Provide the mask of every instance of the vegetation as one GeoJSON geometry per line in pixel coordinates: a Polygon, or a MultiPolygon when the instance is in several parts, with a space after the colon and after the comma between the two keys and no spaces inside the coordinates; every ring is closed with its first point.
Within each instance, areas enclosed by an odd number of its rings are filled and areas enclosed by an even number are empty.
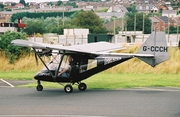
{"type": "Polygon", "coordinates": [[[26,23],[26,28],[22,31],[24,32],[31,36],[32,35],[34,35],[34,33],[41,33],[39,34],[48,33],[52,33],[63,34],[63,29],[76,28],[88,28],[91,34],[92,33],[106,33],[107,31],[103,25],[102,20],[92,11],[82,11],[78,12],[73,12],[73,14],[69,13],[70,14],[66,17],[65,18],[59,17],[59,15],[62,16],[62,13],[50,13],[52,14],[48,17],[47,17],[49,13],[41,13],[37,15],[36,13],[30,15],[32,16],[30,17],[29,18],[30,14],[28,13],[18,13],[14,15],[13,16],[11,20],[16,20],[17,22],[17,18],[22,17],[23,17],[23,23],[26,23]],[[29,17],[24,17],[24,16],[28,16],[29,17]],[[39,18],[37,18],[38,15],[39,18]],[[35,15],[36,17],[34,17],[35,15]],[[42,17],[39,17],[40,16],[42,17]]]}
{"type": "Polygon", "coordinates": [[[127,6],[127,10],[131,13],[137,13],[136,6],[135,2],[134,4],[131,4],[128,8],[127,6]]]}
{"type": "MultiPolygon", "coordinates": [[[[83,81],[84,82],[88,85],[88,89],[119,89],[126,88],[143,87],[180,87],[179,78],[177,74],[152,74],[134,73],[118,73],[114,74],[110,73],[102,72],[100,73],[95,75],[83,81]]],[[[63,86],[62,86],[57,83],[41,82],[45,89],[46,88],[63,88],[63,86]]],[[[25,85],[19,86],[20,87],[30,87],[34,88],[38,85],[37,84],[36,82],[25,85]]],[[[30,75],[30,73],[31,72],[23,73],[14,73],[14,72],[11,74],[20,74],[20,77],[28,75],[30,75]]],[[[33,79],[32,76],[34,75],[32,72],[31,76],[30,76],[27,78],[28,80],[33,79]]],[[[74,88],[77,88],[77,86],[74,86],[74,88]]],[[[0,73],[2,73],[1,71],[0,73]]]]}
{"type": "Polygon", "coordinates": [[[80,12],[79,12],[75,18],[73,20],[74,24],[79,27],[86,28],[88,28],[91,34],[92,33],[107,33],[106,29],[105,28],[104,26],[103,28],[103,24],[101,20],[94,12],[90,11],[82,11],[80,12]]]}
{"type": "Polygon", "coordinates": [[[151,22],[148,16],[148,15],[141,13],[135,13],[137,14],[131,13],[127,13],[127,19],[126,17],[127,27],[127,31],[134,31],[134,30],[138,31],[142,31],[144,30],[144,35],[145,34],[150,34],[151,32],[151,22]],[[144,21],[144,29],[143,28],[143,19],[144,21]]]}
{"type": "MultiPolygon", "coordinates": [[[[11,17],[11,22],[15,22],[18,18],[24,18],[22,17],[32,18],[30,19],[34,18],[32,19],[37,18],[44,18],[44,19],[48,17],[59,17],[57,16],[62,17],[63,16],[63,12],[37,12],[39,13],[33,12],[17,12],[19,13],[14,13],[11,17]]],[[[72,12],[64,12],[64,16],[67,17],[72,17],[70,16],[77,12],[78,11],[74,11],[72,12]]]]}
{"type": "Polygon", "coordinates": [[[9,60],[9,63],[14,63],[15,60],[20,58],[23,54],[23,52],[27,53],[23,55],[25,55],[30,52],[29,48],[21,47],[14,46],[11,44],[10,44],[12,40],[17,39],[26,39],[26,35],[25,33],[11,32],[7,31],[9,32],[7,32],[3,35],[0,35],[0,50],[4,52],[5,52],[6,58],[10,59],[9,60]]]}
{"type": "Polygon", "coordinates": [[[24,4],[22,5],[26,6],[25,0],[20,0],[19,3],[24,4]]]}

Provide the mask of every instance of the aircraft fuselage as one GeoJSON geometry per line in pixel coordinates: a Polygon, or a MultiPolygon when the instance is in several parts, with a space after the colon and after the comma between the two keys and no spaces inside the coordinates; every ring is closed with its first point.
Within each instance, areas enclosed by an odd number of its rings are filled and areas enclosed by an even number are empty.
{"type": "Polygon", "coordinates": [[[56,76],[56,70],[42,70],[33,77],[37,80],[53,82],[73,82],[71,83],[79,82],[95,74],[105,70],[112,67],[116,65],[132,58],[134,57],[132,56],[127,55],[118,56],[114,55],[109,56],[105,55],[101,55],[95,58],[91,58],[87,56],[85,58],[84,56],[78,57],[74,57],[74,67],[72,67],[72,69],[70,77],[66,78],[60,76],[56,76]]]}

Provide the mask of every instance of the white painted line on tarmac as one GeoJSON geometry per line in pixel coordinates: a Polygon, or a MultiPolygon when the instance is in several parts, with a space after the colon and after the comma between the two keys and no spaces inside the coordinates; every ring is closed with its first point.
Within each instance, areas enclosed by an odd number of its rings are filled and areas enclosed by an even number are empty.
{"type": "Polygon", "coordinates": [[[169,87],[158,87],[160,88],[156,87],[151,87],[153,88],[149,87],[150,88],[146,87],[140,87],[136,88],[124,89],[121,90],[126,90],[139,91],[166,91],[177,92],[175,91],[180,92],[180,88],[178,87],[173,87],[175,88],[171,87],[167,88],[169,87]]]}
{"type": "Polygon", "coordinates": [[[2,79],[0,79],[1,81],[7,84],[12,87],[14,87],[12,84],[2,79]]]}
{"type": "Polygon", "coordinates": [[[81,115],[0,115],[0,117],[107,117],[105,116],[95,116],[81,115]]]}

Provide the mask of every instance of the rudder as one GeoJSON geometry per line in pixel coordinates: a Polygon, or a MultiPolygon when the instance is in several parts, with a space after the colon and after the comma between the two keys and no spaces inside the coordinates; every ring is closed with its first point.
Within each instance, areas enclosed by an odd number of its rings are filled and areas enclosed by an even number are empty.
{"type": "Polygon", "coordinates": [[[151,54],[155,56],[153,57],[145,57],[137,56],[137,58],[138,58],[145,62],[153,67],[162,62],[167,61],[165,60],[169,59],[168,48],[166,40],[166,37],[164,32],[152,32],[150,36],[148,38],[140,48],[138,52],[136,53],[139,54],[151,54]]]}

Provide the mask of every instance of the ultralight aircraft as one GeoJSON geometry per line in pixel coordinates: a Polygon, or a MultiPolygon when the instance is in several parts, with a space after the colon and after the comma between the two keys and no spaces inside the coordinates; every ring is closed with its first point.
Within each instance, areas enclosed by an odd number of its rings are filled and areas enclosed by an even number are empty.
{"type": "Polygon", "coordinates": [[[114,66],[130,59],[136,57],[145,62],[153,67],[166,60],[169,59],[168,48],[166,41],[165,32],[152,32],[148,38],[142,45],[139,50],[136,54],[118,53],[112,53],[113,51],[118,50],[125,49],[119,45],[106,42],[101,42],[91,43],[79,45],[65,46],[48,44],[35,42],[26,40],[18,39],[12,41],[11,43],[16,46],[31,47],[36,55],[41,61],[45,67],[41,71],[37,73],[34,77],[37,81],[37,85],[36,89],[39,91],[43,91],[43,86],[41,85],[41,81],[55,82],[60,83],[67,83],[64,87],[64,91],[68,93],[72,93],[73,89],[72,85],[77,84],[80,91],[86,91],[87,85],[81,81],[84,80],[95,74],[114,66]],[[65,77],[57,75],[68,65],[68,56],[72,56],[71,69],[69,73],[69,76],[65,77]],[[48,57],[50,59],[45,59],[48,57]]]}

